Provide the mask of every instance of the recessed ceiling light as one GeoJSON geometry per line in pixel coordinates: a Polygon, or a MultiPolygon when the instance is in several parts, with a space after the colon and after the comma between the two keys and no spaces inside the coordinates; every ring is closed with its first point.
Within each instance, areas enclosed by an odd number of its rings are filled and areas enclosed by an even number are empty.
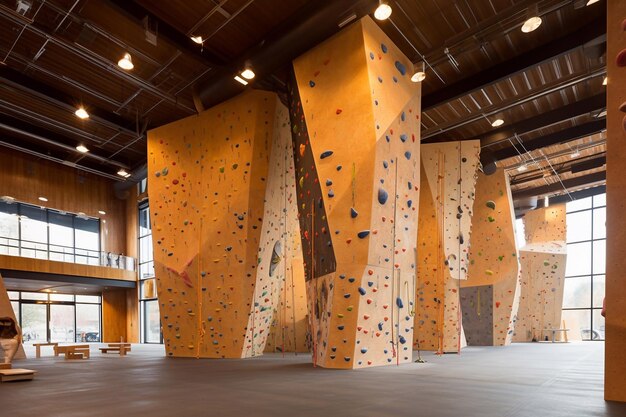
{"type": "Polygon", "coordinates": [[[606,86],[608,83],[608,78],[606,77],[604,77],[602,85],[606,86]]]}
{"type": "Polygon", "coordinates": [[[131,177],[130,176],[131,174],[126,171],[124,170],[126,169],[121,169],[116,173],[119,175],[125,178],[131,177]]]}
{"type": "Polygon", "coordinates": [[[75,111],[75,115],[81,119],[85,119],[89,118],[89,115],[87,111],[81,106],[75,111]]]}
{"type": "Polygon", "coordinates": [[[38,200],[43,202],[47,202],[49,200],[45,197],[41,196],[37,198],[39,199],[38,200]]]}
{"type": "Polygon", "coordinates": [[[118,66],[123,69],[126,70],[131,70],[134,68],[134,64],[133,64],[131,55],[128,52],[124,54],[124,55],[118,62],[118,66]]]}
{"type": "Polygon", "coordinates": [[[381,0],[379,4],[374,13],[374,17],[378,20],[385,20],[389,18],[392,13],[392,9],[390,5],[386,2],[381,0]]]}
{"type": "Polygon", "coordinates": [[[246,68],[241,74],[241,76],[247,80],[250,80],[254,78],[255,76],[255,74],[251,67],[246,67],[246,68]]]}
{"type": "Polygon", "coordinates": [[[203,38],[200,36],[191,36],[191,40],[197,44],[202,44],[203,42],[203,38]]]}
{"type": "Polygon", "coordinates": [[[90,152],[89,151],[89,149],[84,146],[85,145],[79,144],[76,148],[79,152],[84,153],[90,152]]]}
{"type": "Polygon", "coordinates": [[[527,170],[527,166],[524,164],[525,165],[520,165],[517,169],[518,172],[523,172],[527,170]]]}
{"type": "Polygon", "coordinates": [[[541,17],[537,16],[533,16],[526,20],[522,26],[521,31],[525,33],[529,33],[535,30],[542,24],[542,20],[541,17]]]}
{"type": "Polygon", "coordinates": [[[496,119],[490,124],[494,127],[498,127],[504,124],[504,120],[502,119],[496,119]]]}
{"type": "Polygon", "coordinates": [[[106,212],[102,210],[100,210],[97,212],[101,215],[106,215],[106,212]]]}
{"type": "Polygon", "coordinates": [[[240,83],[247,86],[248,82],[242,78],[238,76],[235,76],[234,79],[240,83]]]}

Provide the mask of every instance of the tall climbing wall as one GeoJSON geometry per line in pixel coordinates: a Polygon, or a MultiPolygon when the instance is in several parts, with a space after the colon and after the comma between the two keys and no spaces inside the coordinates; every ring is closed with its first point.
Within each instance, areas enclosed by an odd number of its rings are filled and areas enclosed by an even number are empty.
{"type": "Polygon", "coordinates": [[[535,340],[543,340],[547,336],[551,336],[543,329],[561,328],[561,319],[566,261],[566,212],[565,205],[561,204],[527,212],[524,217],[524,221],[526,244],[519,252],[521,267],[521,289],[520,302],[517,321],[514,326],[513,342],[523,342],[535,340]]]}
{"type": "MultiPolygon", "coordinates": [[[[0,274],[0,317],[10,317],[17,322],[16,317],[6,290],[2,276],[0,274]]],[[[15,359],[25,359],[26,357],[23,347],[20,345],[19,349],[14,358],[15,359]]]]}
{"type": "Polygon", "coordinates": [[[488,176],[479,171],[476,183],[476,197],[471,229],[471,243],[469,257],[468,279],[462,282],[461,295],[461,305],[464,329],[468,345],[487,346],[504,346],[510,344],[519,306],[520,289],[519,262],[515,236],[515,218],[508,176],[503,169],[499,169],[493,174],[488,176]]]}
{"type": "Polygon", "coordinates": [[[312,334],[313,361],[316,365],[332,368],[351,368],[411,362],[412,356],[411,343],[413,330],[414,258],[419,190],[420,85],[410,82],[411,63],[370,18],[366,17],[295,60],[290,93],[291,120],[295,152],[298,203],[312,334]]]}
{"type": "Polygon", "coordinates": [[[607,202],[606,305],[605,400],[626,402],[626,362],[623,355],[626,350],[626,282],[624,275],[626,268],[626,257],[623,252],[626,245],[626,179],[623,173],[623,166],[626,159],[626,78],[626,1],[607,1],[607,76],[608,80],[607,91],[607,202]]]}
{"type": "Polygon", "coordinates": [[[422,170],[417,247],[417,258],[418,271],[414,343],[416,348],[423,350],[434,350],[440,353],[447,352],[457,352],[466,343],[462,331],[459,300],[460,283],[467,279],[470,229],[475,195],[474,191],[480,151],[480,140],[421,145],[422,170]]]}
{"type": "Polygon", "coordinates": [[[285,280],[293,271],[292,262],[300,258],[295,205],[295,187],[288,113],[274,93],[250,91],[199,114],[150,131],[148,137],[149,196],[151,204],[155,268],[161,318],[166,351],[169,356],[228,358],[247,357],[262,354],[272,320],[285,280]]]}

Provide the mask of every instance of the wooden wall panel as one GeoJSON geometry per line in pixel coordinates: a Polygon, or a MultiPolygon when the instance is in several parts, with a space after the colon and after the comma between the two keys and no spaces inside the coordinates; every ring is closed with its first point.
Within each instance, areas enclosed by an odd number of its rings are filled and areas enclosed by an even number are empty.
{"type": "Polygon", "coordinates": [[[314,361],[317,365],[334,368],[353,368],[411,362],[412,319],[415,272],[414,259],[419,191],[419,149],[420,85],[409,82],[411,63],[370,18],[366,17],[294,60],[295,83],[290,90],[291,121],[296,151],[296,173],[298,180],[298,201],[312,330],[314,361]]]}
{"type": "Polygon", "coordinates": [[[9,195],[19,201],[35,205],[42,205],[37,197],[42,196],[48,198],[47,207],[74,213],[82,212],[91,217],[106,219],[106,223],[101,223],[102,242],[101,246],[102,250],[117,253],[128,253],[126,241],[126,224],[125,201],[118,199],[115,195],[113,186],[115,182],[95,175],[84,172],[49,161],[39,159],[0,147],[0,195],[9,195]],[[98,210],[106,211],[106,215],[99,215],[98,210]]]}
{"type": "Polygon", "coordinates": [[[126,290],[120,289],[107,289],[102,294],[102,327],[103,331],[102,338],[102,342],[107,343],[116,342],[120,342],[121,338],[127,340],[127,294],[126,290]]]}
{"type": "Polygon", "coordinates": [[[503,346],[511,343],[514,325],[518,313],[520,293],[520,284],[518,250],[516,245],[514,212],[508,176],[503,169],[498,169],[493,175],[478,174],[476,185],[476,197],[472,221],[468,279],[462,283],[462,298],[466,296],[471,298],[463,307],[463,325],[470,345],[486,345],[503,346]],[[489,287],[489,297],[479,297],[477,291],[483,291],[489,287]],[[486,308],[480,304],[488,299],[491,304],[486,308]],[[472,334],[476,330],[481,336],[472,334]],[[490,311],[491,315],[480,313],[490,311]]]}
{"type": "Polygon", "coordinates": [[[626,159],[626,81],[626,67],[623,62],[626,52],[626,2],[618,0],[611,0],[606,2],[608,8],[607,31],[607,74],[608,78],[607,93],[607,221],[606,320],[605,385],[605,399],[626,402],[626,362],[623,357],[626,350],[626,280],[623,275],[626,270],[626,216],[626,178],[624,174],[624,163],[626,159]],[[622,64],[618,66],[617,57],[622,53],[622,64]]]}
{"type": "Polygon", "coordinates": [[[459,300],[461,283],[467,279],[467,275],[471,220],[474,206],[476,174],[479,162],[480,141],[472,141],[437,143],[421,146],[422,174],[420,200],[420,214],[417,241],[417,254],[418,276],[416,293],[417,301],[414,340],[415,346],[422,350],[434,350],[440,352],[458,352],[466,343],[463,335],[459,300]]]}
{"type": "Polygon", "coordinates": [[[521,290],[519,310],[513,337],[513,342],[528,342],[534,340],[543,340],[547,334],[544,329],[562,328],[561,317],[567,252],[566,239],[566,213],[565,204],[528,211],[524,217],[524,225],[527,244],[519,252],[521,267],[521,290]]]}

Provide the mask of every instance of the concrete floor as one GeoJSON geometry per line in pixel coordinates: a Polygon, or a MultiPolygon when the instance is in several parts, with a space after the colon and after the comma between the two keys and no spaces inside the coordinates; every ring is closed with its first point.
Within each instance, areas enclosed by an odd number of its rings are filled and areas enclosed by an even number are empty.
{"type": "Polygon", "coordinates": [[[0,416],[151,416],[185,417],[202,416],[321,416],[326,417],[337,416],[514,417],[543,417],[626,416],[626,404],[605,403],[603,399],[603,342],[580,342],[567,344],[516,344],[507,348],[468,348],[460,355],[435,356],[431,352],[421,355],[428,363],[374,368],[355,371],[313,369],[308,355],[271,355],[245,360],[165,359],[162,346],[138,345],[128,357],[93,355],[89,361],[67,361],[49,356],[17,362],[16,366],[39,370],[35,381],[0,384],[0,416]]]}

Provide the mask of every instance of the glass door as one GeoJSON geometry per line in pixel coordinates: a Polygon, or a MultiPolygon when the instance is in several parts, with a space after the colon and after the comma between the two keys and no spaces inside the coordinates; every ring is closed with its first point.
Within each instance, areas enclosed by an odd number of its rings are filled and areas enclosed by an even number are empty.
{"type": "Polygon", "coordinates": [[[46,342],[48,337],[47,330],[47,304],[31,304],[23,303],[21,306],[21,315],[23,339],[25,343],[39,343],[46,342]]]}
{"type": "Polygon", "coordinates": [[[49,305],[50,317],[49,323],[50,333],[50,342],[59,342],[63,343],[75,341],[74,329],[75,329],[75,305],[51,304],[49,305]]]}

